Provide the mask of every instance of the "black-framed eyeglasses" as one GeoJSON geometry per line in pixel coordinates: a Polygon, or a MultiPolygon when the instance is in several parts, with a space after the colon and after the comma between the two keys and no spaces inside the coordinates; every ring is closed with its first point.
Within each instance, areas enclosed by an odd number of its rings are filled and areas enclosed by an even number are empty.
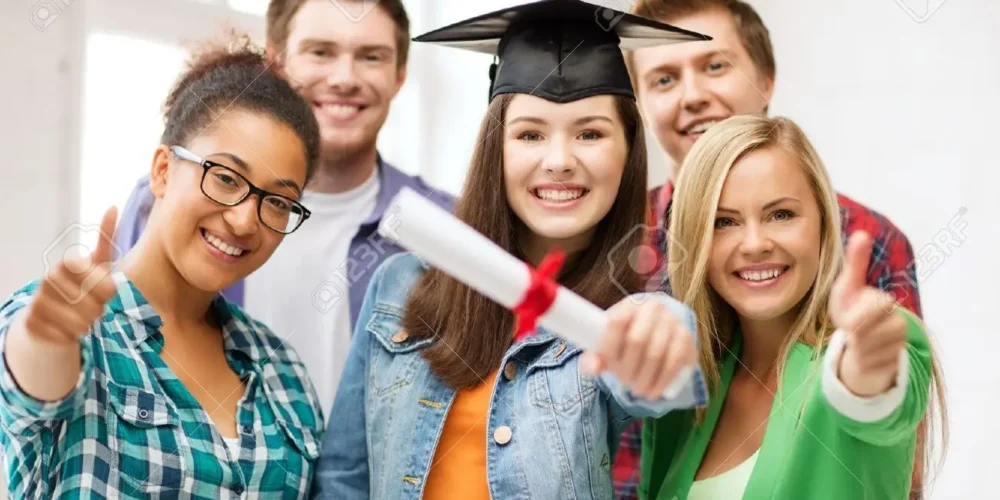
{"type": "Polygon", "coordinates": [[[257,213],[260,221],[269,228],[283,234],[293,233],[312,213],[300,203],[289,198],[263,190],[254,185],[238,172],[222,164],[202,158],[183,147],[174,145],[170,149],[178,158],[196,163],[203,167],[203,174],[200,184],[201,190],[205,196],[219,204],[227,206],[236,206],[252,194],[257,194],[257,213]]]}

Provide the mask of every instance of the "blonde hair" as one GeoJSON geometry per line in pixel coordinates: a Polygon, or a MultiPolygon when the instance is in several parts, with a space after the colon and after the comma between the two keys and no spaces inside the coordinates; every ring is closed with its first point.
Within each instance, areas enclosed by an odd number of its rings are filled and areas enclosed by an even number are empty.
{"type": "MultiPolygon", "coordinates": [[[[680,168],[670,214],[668,252],[668,274],[672,295],[692,308],[699,321],[700,359],[710,393],[714,393],[720,382],[719,364],[732,344],[737,318],[735,311],[711,287],[708,280],[708,262],[712,247],[716,214],[724,183],[733,167],[746,155],[757,149],[778,148],[793,157],[803,169],[818,206],[821,222],[819,264],[815,281],[799,304],[799,313],[781,347],[777,368],[778,380],[782,379],[781,369],[791,349],[800,342],[813,347],[818,357],[834,329],[828,318],[827,307],[832,286],[843,266],[843,248],[840,210],[830,177],[817,152],[801,129],[788,118],[754,115],[736,115],[712,127],[697,141],[680,168]]],[[[932,353],[933,382],[935,395],[943,423],[947,421],[942,378],[932,353]]],[[[927,440],[926,464],[930,462],[931,440],[927,440]]],[[[946,427],[942,424],[943,442],[947,441],[946,427]]],[[[699,423],[705,414],[703,409],[697,415],[699,423]]]]}

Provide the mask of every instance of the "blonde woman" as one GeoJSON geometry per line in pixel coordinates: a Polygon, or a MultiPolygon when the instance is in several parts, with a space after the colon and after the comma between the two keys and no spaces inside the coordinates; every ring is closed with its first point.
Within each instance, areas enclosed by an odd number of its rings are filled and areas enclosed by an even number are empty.
{"type": "Polygon", "coordinates": [[[644,423],[641,494],[643,498],[662,499],[816,499],[907,498],[919,425],[928,411],[933,383],[941,415],[945,416],[937,369],[925,328],[918,318],[894,302],[892,296],[864,284],[873,241],[863,232],[853,233],[843,251],[836,195],[823,164],[801,130],[787,119],[737,115],[713,127],[697,142],[681,169],[670,227],[672,239],[670,253],[670,281],[674,296],[691,307],[700,321],[703,369],[711,391],[707,409],[677,412],[644,423]]]}

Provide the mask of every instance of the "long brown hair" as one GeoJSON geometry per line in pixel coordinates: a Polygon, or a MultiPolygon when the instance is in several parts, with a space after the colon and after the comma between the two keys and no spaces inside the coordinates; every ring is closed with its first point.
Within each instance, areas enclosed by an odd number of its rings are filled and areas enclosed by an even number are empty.
{"type": "MultiPolygon", "coordinates": [[[[513,339],[515,318],[509,310],[439,270],[431,269],[415,286],[409,296],[404,315],[404,327],[411,337],[437,339],[422,352],[432,372],[447,385],[455,389],[474,387],[496,370],[513,339]]],[[[630,147],[617,196],[607,215],[599,223],[592,243],[578,255],[570,257],[557,279],[560,283],[605,310],[629,293],[642,291],[639,275],[626,261],[629,251],[641,245],[645,234],[643,222],[646,214],[647,154],[642,123],[635,101],[616,96],[617,111],[625,129],[625,137],[630,147]]],[[[492,101],[482,122],[463,193],[455,208],[455,216],[516,257],[526,260],[518,245],[517,234],[525,227],[508,204],[503,173],[504,127],[506,112],[514,95],[500,95],[492,101]]]]}

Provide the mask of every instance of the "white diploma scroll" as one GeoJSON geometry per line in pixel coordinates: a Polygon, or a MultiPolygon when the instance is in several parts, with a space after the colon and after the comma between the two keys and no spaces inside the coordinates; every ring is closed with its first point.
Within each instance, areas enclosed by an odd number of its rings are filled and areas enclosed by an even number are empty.
{"type": "MultiPolygon", "coordinates": [[[[407,187],[403,187],[391,202],[386,213],[394,215],[382,219],[378,231],[382,236],[395,242],[428,263],[507,308],[513,310],[522,300],[530,284],[530,272],[527,264],[518,259],[444,209],[407,187]]],[[[538,318],[538,325],[585,350],[598,348],[600,336],[606,331],[608,319],[605,311],[567,288],[559,286],[556,296],[550,308],[538,318]]],[[[690,377],[690,370],[682,371],[665,393],[669,398],[678,393],[690,377]]]]}

